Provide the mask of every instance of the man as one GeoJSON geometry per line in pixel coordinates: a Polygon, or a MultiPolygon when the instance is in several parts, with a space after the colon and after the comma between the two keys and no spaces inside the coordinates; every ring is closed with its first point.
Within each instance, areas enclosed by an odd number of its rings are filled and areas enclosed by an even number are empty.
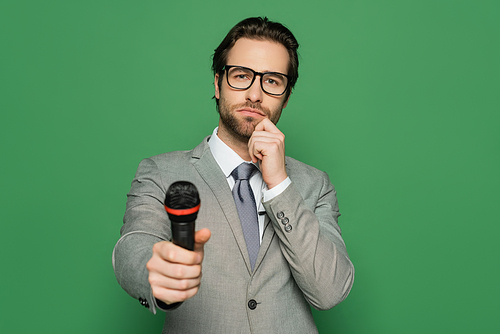
{"type": "Polygon", "coordinates": [[[337,221],[339,215],[335,191],[325,173],[285,156],[284,136],[276,126],[298,76],[297,41],[289,30],[280,24],[260,18],[249,18],[237,24],[214,52],[213,63],[215,96],[220,117],[218,128],[192,151],[171,152],[143,160],[140,164],[129,195],[121,235],[113,254],[116,277],[126,291],[154,313],[158,307],[166,312],[164,333],[317,333],[309,305],[321,310],[329,309],[345,299],[353,283],[354,269],[347,254],[337,221]],[[194,251],[185,250],[171,243],[170,224],[162,203],[169,185],[180,180],[191,181],[198,189],[202,203],[198,217],[194,251]]]}

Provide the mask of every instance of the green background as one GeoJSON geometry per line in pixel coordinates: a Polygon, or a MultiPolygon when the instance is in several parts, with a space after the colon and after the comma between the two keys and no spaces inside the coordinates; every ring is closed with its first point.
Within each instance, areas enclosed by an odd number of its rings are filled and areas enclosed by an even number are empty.
{"type": "Polygon", "coordinates": [[[330,311],[314,312],[320,333],[499,333],[499,286],[499,153],[500,1],[368,1],[184,1],[1,1],[0,6],[0,75],[1,289],[0,332],[7,333],[160,333],[163,315],[152,315],[118,286],[111,268],[111,252],[117,240],[130,184],[140,159],[164,152],[195,147],[218,124],[213,99],[213,77],[210,71],[211,54],[230,28],[244,17],[263,15],[286,24],[300,41],[300,79],[278,126],[286,135],[287,154],[328,172],[338,191],[343,234],[356,270],[355,284],[347,300],[330,311]]]}

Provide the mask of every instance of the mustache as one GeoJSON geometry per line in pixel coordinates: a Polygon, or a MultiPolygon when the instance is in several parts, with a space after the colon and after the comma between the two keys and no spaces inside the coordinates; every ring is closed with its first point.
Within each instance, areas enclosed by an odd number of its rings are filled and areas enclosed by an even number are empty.
{"type": "Polygon", "coordinates": [[[270,115],[270,109],[264,107],[259,103],[253,103],[249,101],[247,101],[247,102],[235,105],[233,105],[233,109],[248,108],[256,109],[262,112],[267,115],[270,115]]]}

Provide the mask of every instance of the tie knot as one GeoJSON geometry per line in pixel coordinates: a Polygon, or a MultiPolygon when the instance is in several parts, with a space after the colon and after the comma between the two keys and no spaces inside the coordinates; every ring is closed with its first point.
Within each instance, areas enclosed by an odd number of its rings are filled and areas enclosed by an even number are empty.
{"type": "Polygon", "coordinates": [[[248,163],[241,163],[240,165],[233,170],[231,174],[235,180],[240,180],[249,179],[257,169],[254,164],[248,163]]]}

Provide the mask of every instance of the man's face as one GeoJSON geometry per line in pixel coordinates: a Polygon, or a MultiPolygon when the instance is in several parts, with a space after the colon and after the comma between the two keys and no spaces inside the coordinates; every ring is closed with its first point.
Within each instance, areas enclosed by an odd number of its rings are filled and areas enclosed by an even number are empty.
{"type": "MultiPolygon", "coordinates": [[[[260,76],[256,77],[251,87],[245,90],[234,89],[227,84],[227,79],[223,78],[220,88],[218,83],[219,75],[215,75],[215,97],[219,99],[219,110],[220,116],[219,129],[227,132],[239,140],[250,139],[256,125],[264,118],[268,118],[275,124],[279,121],[282,109],[286,107],[285,94],[281,96],[273,96],[261,91],[260,76]]],[[[285,47],[281,44],[265,40],[255,40],[242,38],[237,40],[227,57],[227,65],[235,65],[250,68],[257,72],[277,72],[287,74],[289,56],[285,47]]]]}

